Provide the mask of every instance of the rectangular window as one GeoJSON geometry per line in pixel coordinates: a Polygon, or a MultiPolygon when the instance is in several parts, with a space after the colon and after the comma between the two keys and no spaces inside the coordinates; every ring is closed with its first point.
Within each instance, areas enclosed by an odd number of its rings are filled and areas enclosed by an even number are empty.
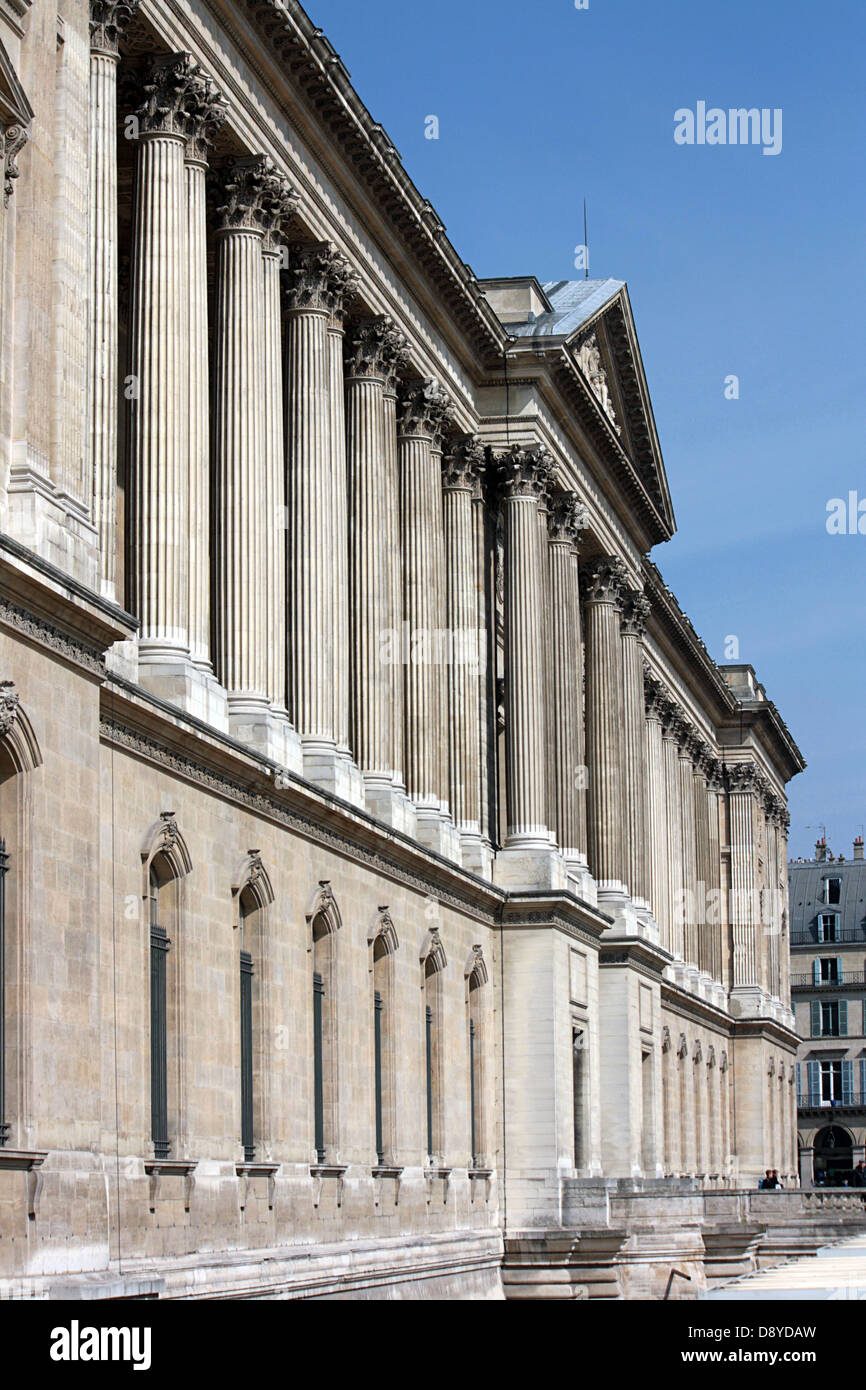
{"type": "Polygon", "coordinates": [[[833,943],[839,940],[839,918],[837,914],[825,914],[820,916],[819,921],[819,942],[833,943]]]}
{"type": "Polygon", "coordinates": [[[473,1169],[477,1168],[477,1149],[476,1116],[476,1031],[474,1019],[470,1018],[469,1027],[470,1075],[470,1121],[471,1161],[473,1169]]]}
{"type": "Polygon", "coordinates": [[[163,1159],[169,1157],[170,1147],[168,1124],[167,1003],[167,959],[170,943],[166,931],[159,925],[159,886],[156,877],[152,874],[150,901],[150,962],[151,984],[150,1012],[152,1140],[156,1159],[163,1159]]]}
{"type": "Polygon", "coordinates": [[[0,1149],[7,1144],[9,1135],[9,1124],[5,1121],[6,1107],[5,1082],[5,1009],[6,899],[5,888],[9,862],[5,839],[0,839],[0,1149]]]}
{"type": "Polygon", "coordinates": [[[841,900],[841,879],[837,878],[832,878],[827,880],[827,889],[826,902],[829,904],[839,904],[841,900]]]}
{"type": "Polygon", "coordinates": [[[821,1081],[821,1104],[828,1105],[835,1103],[841,1103],[842,1097],[842,1061],[830,1061],[820,1063],[821,1081]]]}
{"type": "Polygon", "coordinates": [[[821,1036],[828,1037],[840,1037],[840,1007],[837,1001],[822,1002],[820,1006],[821,1012],[821,1036]]]}
{"type": "Polygon", "coordinates": [[[375,1138],[377,1162],[380,1167],[384,1164],[383,1119],[383,1088],[382,1025],[383,1003],[381,995],[377,990],[374,995],[374,1074],[375,1096],[375,1138]]]}
{"type": "Polygon", "coordinates": [[[426,1066],[426,1108],[427,1130],[427,1148],[428,1160],[432,1163],[434,1142],[433,1129],[433,1010],[427,1005],[425,1012],[425,1044],[426,1066]]]}
{"type": "Polygon", "coordinates": [[[324,987],[322,975],[314,972],[313,981],[314,1050],[314,1140],[318,1163],[325,1163],[324,1114],[323,1023],[324,987]]]}
{"type": "Polygon", "coordinates": [[[823,958],[820,962],[820,982],[825,984],[830,983],[841,983],[841,975],[840,962],[838,958],[823,958]]]}
{"type": "Polygon", "coordinates": [[[253,978],[253,962],[250,953],[240,951],[240,1011],[241,1033],[241,1113],[242,1141],[245,1162],[252,1163],[255,1157],[254,1124],[253,1051],[253,1009],[252,1000],[253,978]]]}

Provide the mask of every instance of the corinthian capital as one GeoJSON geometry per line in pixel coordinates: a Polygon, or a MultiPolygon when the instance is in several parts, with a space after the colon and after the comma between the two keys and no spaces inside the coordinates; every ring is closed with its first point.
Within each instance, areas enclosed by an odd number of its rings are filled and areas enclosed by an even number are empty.
{"type": "Polygon", "coordinates": [[[133,113],[137,120],[141,135],[169,135],[178,136],[186,140],[195,134],[202,111],[206,109],[215,89],[211,81],[188,52],[179,52],[150,59],[144,70],[140,85],[141,101],[133,113]]]}
{"type": "Polygon", "coordinates": [[[333,312],[335,297],[347,282],[348,263],[330,243],[320,243],[315,245],[294,247],[291,252],[289,270],[285,291],[285,305],[288,312],[323,312],[329,314],[333,312]]]}
{"type": "Polygon", "coordinates": [[[624,593],[621,623],[621,631],[623,635],[642,639],[646,631],[646,625],[652,609],[651,603],[640,590],[627,589],[624,593]]]}
{"type": "Polygon", "coordinates": [[[606,603],[621,608],[628,577],[624,563],[616,557],[597,557],[580,566],[581,592],[586,603],[606,603]]]}
{"type": "Polygon", "coordinates": [[[186,151],[187,161],[206,163],[210,149],[227,118],[228,112],[228,103],[209,78],[204,77],[199,88],[192,90],[189,111],[189,129],[186,151]]]}
{"type": "Polygon", "coordinates": [[[453,419],[453,405],[450,398],[437,381],[429,379],[421,382],[413,382],[404,386],[400,394],[398,419],[399,433],[402,437],[427,436],[433,441],[434,446],[440,443],[453,419]]]}
{"type": "Polygon", "coordinates": [[[258,155],[231,161],[214,172],[211,179],[212,199],[216,216],[216,224],[218,232],[253,231],[264,235],[271,233],[286,219],[290,218],[297,205],[289,183],[267,156],[258,155]]]}
{"type": "Polygon", "coordinates": [[[117,56],[119,51],[119,40],[140,6],[141,0],[90,0],[90,45],[92,51],[117,56]]]}
{"type": "Polygon", "coordinates": [[[751,794],[757,796],[762,790],[764,783],[760,771],[752,761],[727,765],[728,786],[732,793],[751,794]]]}
{"type": "Polygon", "coordinates": [[[347,334],[345,350],[346,377],[353,378],[371,377],[386,378],[397,354],[402,351],[405,339],[388,316],[379,316],[374,318],[356,321],[347,334]]]}
{"type": "Polygon", "coordinates": [[[668,697],[664,686],[653,676],[649,667],[645,663],[644,670],[644,684],[645,706],[647,717],[663,722],[665,709],[668,697]]]}
{"type": "Polygon", "coordinates": [[[453,443],[446,451],[443,457],[442,470],[443,489],[450,491],[470,491],[476,498],[481,496],[481,484],[485,463],[483,447],[475,435],[467,435],[453,443]]]}
{"type": "Polygon", "coordinates": [[[548,533],[551,542],[568,544],[577,547],[579,543],[581,533],[589,527],[589,511],[579,500],[574,492],[559,492],[552,495],[548,516],[548,533]]]}
{"type": "Polygon", "coordinates": [[[548,449],[542,445],[527,447],[514,445],[496,460],[499,483],[504,494],[507,498],[526,497],[540,499],[550,488],[555,472],[554,460],[548,449]]]}

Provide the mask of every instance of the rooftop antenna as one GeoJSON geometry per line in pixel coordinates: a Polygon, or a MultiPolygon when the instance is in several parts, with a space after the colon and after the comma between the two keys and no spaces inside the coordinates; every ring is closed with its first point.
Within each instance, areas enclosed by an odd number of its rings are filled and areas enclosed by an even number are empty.
{"type": "Polygon", "coordinates": [[[822,834],[822,838],[826,841],[826,825],[822,824],[815,825],[808,825],[804,828],[809,829],[820,830],[822,834]]]}
{"type": "Polygon", "coordinates": [[[586,257],[585,274],[585,279],[589,280],[589,253],[587,227],[587,201],[584,197],[584,245],[586,257]]]}

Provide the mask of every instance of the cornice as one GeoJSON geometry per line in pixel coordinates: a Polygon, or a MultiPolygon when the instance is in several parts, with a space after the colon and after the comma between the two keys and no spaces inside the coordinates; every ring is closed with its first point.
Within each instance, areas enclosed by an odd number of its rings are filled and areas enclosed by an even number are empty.
{"type": "Polygon", "coordinates": [[[61,657],[96,674],[104,672],[104,653],[113,643],[130,639],[139,626],[136,619],[68,576],[9,537],[0,534],[0,620],[26,638],[47,647],[61,657]]]}
{"type": "Polygon", "coordinates": [[[503,892],[434,854],[358,810],[256,755],[252,750],[114,675],[109,675],[101,688],[101,738],[213,794],[218,795],[382,875],[492,926],[498,925],[503,892]],[[282,773],[280,789],[276,787],[276,774],[282,773]]]}
{"type": "Polygon", "coordinates": [[[704,678],[702,683],[706,691],[715,700],[719,717],[731,716],[737,708],[736,700],[704,643],[681,608],[672,590],[666,585],[658,567],[646,556],[643,561],[646,595],[652,605],[650,626],[658,625],[678,652],[685,658],[687,667],[691,670],[697,669],[704,678]]]}
{"type": "Polygon", "coordinates": [[[244,49],[244,26],[251,26],[275,64],[275,76],[289,82],[303,98],[303,109],[316,124],[328,147],[338,153],[350,175],[364,187],[385,222],[408,248],[431,281],[437,301],[463,333],[482,362],[491,362],[500,355],[507,337],[483,294],[473,270],[460,259],[431,203],[423,198],[402,165],[399,153],[381,125],[375,121],[353,88],[348,72],[322,30],[315,27],[297,0],[234,0],[231,5],[220,0],[207,0],[208,6],[244,49]]]}

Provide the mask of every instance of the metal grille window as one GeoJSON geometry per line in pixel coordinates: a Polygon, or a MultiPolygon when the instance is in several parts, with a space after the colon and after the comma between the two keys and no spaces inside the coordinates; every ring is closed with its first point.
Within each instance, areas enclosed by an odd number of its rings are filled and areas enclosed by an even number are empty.
{"type": "Polygon", "coordinates": [[[377,1162],[380,1166],[384,1164],[383,1115],[383,1065],[382,1032],[383,999],[377,990],[374,995],[374,1075],[375,1097],[375,1138],[377,1162]]]}
{"type": "Polygon", "coordinates": [[[150,966],[151,986],[150,1009],[151,1081],[151,1109],[152,1139],[156,1158],[168,1158],[170,1150],[168,1127],[167,1000],[167,959],[170,943],[167,933],[159,923],[159,884],[155,871],[151,869],[150,882],[150,966]]]}
{"type": "Polygon", "coordinates": [[[474,1019],[470,1019],[469,1028],[470,1082],[470,1114],[472,1167],[476,1169],[478,1165],[477,1154],[477,1135],[476,1112],[477,1097],[476,1062],[476,1027],[474,1019]]]}
{"type": "Polygon", "coordinates": [[[431,1007],[427,1006],[425,1012],[425,1043],[426,1065],[426,1110],[427,1132],[427,1148],[428,1160],[432,1163],[434,1146],[433,1123],[434,1083],[433,1060],[433,1012],[431,1007]]]}
{"type": "Polygon", "coordinates": [[[322,975],[314,972],[313,981],[314,1060],[314,1140],[318,1163],[325,1163],[324,1108],[324,1086],[323,1029],[324,996],[325,990],[322,975]]]}
{"type": "Polygon", "coordinates": [[[9,866],[9,856],[6,851],[6,839],[0,839],[0,1147],[6,1146],[9,1136],[9,1124],[5,1121],[6,1109],[5,1079],[6,1059],[5,1017],[6,1011],[5,989],[6,969],[6,879],[9,866]]]}
{"type": "Polygon", "coordinates": [[[247,951],[240,951],[241,1094],[241,1135],[245,1162],[252,1163],[255,1157],[254,1122],[253,1020],[253,958],[247,951]]]}

